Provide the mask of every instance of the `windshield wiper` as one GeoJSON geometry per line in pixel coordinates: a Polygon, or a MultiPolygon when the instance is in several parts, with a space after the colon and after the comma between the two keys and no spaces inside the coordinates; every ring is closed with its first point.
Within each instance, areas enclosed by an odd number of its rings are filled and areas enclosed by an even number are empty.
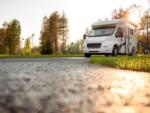
{"type": "Polygon", "coordinates": [[[107,33],[109,34],[104,34],[107,35],[112,35],[114,33],[107,33]]]}

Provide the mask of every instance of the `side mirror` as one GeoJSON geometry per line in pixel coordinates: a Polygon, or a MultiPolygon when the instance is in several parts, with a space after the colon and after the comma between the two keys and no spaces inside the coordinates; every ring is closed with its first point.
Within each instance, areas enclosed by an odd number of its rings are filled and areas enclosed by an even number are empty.
{"type": "Polygon", "coordinates": [[[120,35],[120,37],[123,37],[123,32],[121,32],[120,35]]]}
{"type": "Polygon", "coordinates": [[[116,35],[114,36],[119,37],[123,37],[124,32],[123,34],[123,28],[119,27],[117,29],[116,35]]]}
{"type": "Polygon", "coordinates": [[[123,37],[123,32],[117,32],[115,36],[118,37],[123,37]]]}
{"type": "Polygon", "coordinates": [[[85,33],[83,36],[84,41],[86,39],[87,35],[85,33]]]}

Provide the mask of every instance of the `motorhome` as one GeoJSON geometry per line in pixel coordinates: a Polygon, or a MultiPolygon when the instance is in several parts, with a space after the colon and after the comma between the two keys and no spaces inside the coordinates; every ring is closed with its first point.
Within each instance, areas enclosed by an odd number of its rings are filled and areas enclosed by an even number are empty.
{"type": "Polygon", "coordinates": [[[94,54],[100,54],[107,55],[105,56],[111,55],[115,56],[119,54],[133,55],[136,54],[137,48],[137,25],[136,25],[128,20],[126,19],[115,19],[111,20],[105,20],[103,21],[99,20],[99,21],[92,24],[91,28],[92,28],[90,32],[88,34],[84,35],[83,52],[85,57],[89,57],[94,54]]]}

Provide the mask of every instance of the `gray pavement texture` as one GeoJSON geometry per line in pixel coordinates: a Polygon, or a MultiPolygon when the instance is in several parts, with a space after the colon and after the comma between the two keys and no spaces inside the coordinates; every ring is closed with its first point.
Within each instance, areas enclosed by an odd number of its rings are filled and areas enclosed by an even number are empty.
{"type": "Polygon", "coordinates": [[[115,69],[100,65],[88,64],[89,59],[81,58],[69,58],[37,59],[29,59],[0,59],[0,113],[150,113],[150,73],[138,72],[115,69]]]}

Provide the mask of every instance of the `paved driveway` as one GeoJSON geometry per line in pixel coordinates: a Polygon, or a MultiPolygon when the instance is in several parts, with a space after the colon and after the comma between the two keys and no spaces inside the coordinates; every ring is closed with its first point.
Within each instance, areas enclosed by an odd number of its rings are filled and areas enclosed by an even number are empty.
{"type": "Polygon", "coordinates": [[[106,67],[101,65],[88,64],[89,59],[81,58],[70,58],[38,59],[33,59],[0,59],[0,113],[150,113],[150,73],[128,71],[106,67]]]}

